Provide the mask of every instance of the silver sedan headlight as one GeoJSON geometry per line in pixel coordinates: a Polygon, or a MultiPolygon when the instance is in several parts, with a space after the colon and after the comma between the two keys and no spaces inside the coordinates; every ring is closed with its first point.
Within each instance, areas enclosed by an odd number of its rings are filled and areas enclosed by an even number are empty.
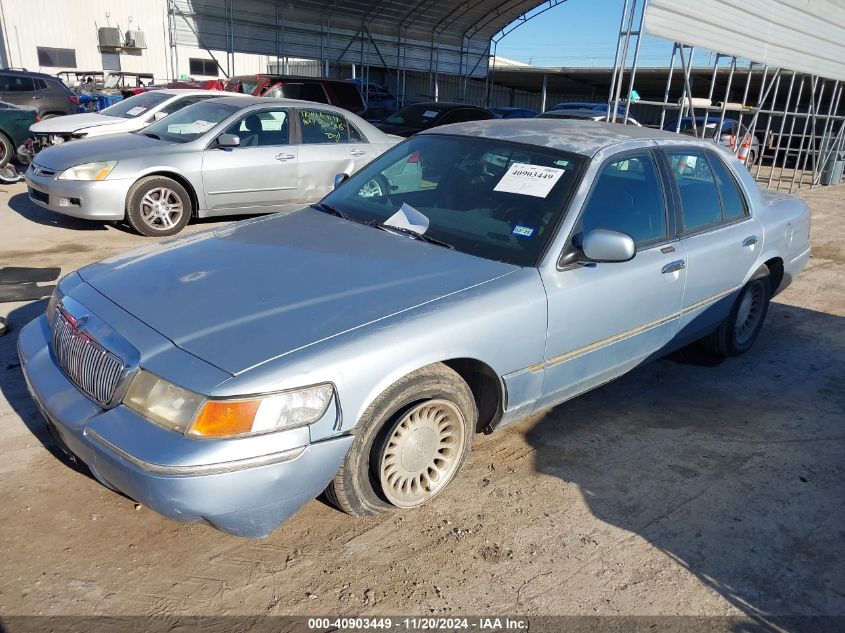
{"type": "Polygon", "coordinates": [[[46,308],[46,314],[49,324],[52,326],[55,316],[57,307],[64,296],[64,294],[57,285],[54,289],[46,308]]]}
{"type": "Polygon", "coordinates": [[[192,437],[231,437],[263,433],[311,424],[322,418],[332,400],[333,388],[330,383],[246,398],[211,399],[178,386],[142,369],[134,378],[123,401],[125,405],[154,422],[192,437]]]}
{"type": "Polygon", "coordinates": [[[119,162],[116,161],[104,161],[78,165],[70,168],[62,172],[57,179],[64,180],[91,181],[101,181],[106,179],[119,162]]]}

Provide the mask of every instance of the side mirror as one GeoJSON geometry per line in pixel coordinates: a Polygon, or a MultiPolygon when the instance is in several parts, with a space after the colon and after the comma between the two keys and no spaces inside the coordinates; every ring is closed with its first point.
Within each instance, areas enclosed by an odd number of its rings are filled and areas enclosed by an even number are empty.
{"type": "Polygon", "coordinates": [[[155,113],[153,117],[153,121],[158,121],[168,116],[168,113],[161,111],[155,113]]]}
{"type": "Polygon", "coordinates": [[[627,234],[607,229],[594,229],[584,235],[581,246],[582,253],[592,262],[623,262],[631,260],[635,256],[636,248],[633,238],[627,234]]]}
{"type": "Polygon", "coordinates": [[[235,148],[240,146],[240,139],[237,135],[233,134],[221,134],[217,139],[216,143],[217,147],[224,148],[235,148]]]}
{"type": "Polygon", "coordinates": [[[344,173],[338,173],[334,178],[334,188],[338,187],[349,178],[348,174],[344,173]]]}

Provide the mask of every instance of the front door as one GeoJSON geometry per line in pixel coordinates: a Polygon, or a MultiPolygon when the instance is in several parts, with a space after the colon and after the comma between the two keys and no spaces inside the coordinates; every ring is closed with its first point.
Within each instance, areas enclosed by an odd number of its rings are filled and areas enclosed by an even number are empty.
{"type": "Polygon", "coordinates": [[[350,175],[372,160],[377,156],[376,147],[367,141],[358,130],[341,115],[335,112],[313,109],[300,109],[297,113],[301,132],[300,161],[301,186],[308,202],[314,202],[321,199],[333,189],[335,176],[342,173],[350,175]]]}
{"type": "Polygon", "coordinates": [[[655,157],[649,149],[613,156],[600,170],[572,237],[576,242],[591,230],[601,228],[623,232],[633,237],[638,249],[634,258],[627,262],[573,264],[542,275],[548,299],[548,327],[543,394],[538,408],[551,406],[617,377],[667,346],[677,331],[686,273],[686,254],[675,233],[666,202],[668,185],[660,174],[655,157]]]}
{"type": "Polygon", "coordinates": [[[229,213],[260,213],[294,209],[301,206],[302,196],[299,190],[299,155],[297,146],[291,143],[290,133],[289,110],[280,108],[251,112],[228,127],[224,133],[237,135],[240,139],[240,147],[225,149],[212,146],[204,151],[202,168],[206,208],[210,210],[212,215],[223,215],[229,213]]]}

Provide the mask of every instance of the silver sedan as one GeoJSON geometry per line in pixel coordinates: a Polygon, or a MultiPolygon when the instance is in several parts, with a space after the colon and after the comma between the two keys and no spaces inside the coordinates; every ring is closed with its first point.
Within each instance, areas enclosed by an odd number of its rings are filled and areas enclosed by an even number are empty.
{"type": "Polygon", "coordinates": [[[353,113],[332,106],[303,101],[237,97],[213,98],[190,106],[137,132],[79,141],[43,150],[25,174],[30,197],[35,203],[50,210],[75,217],[100,220],[126,220],[135,231],[147,236],[167,236],[180,232],[192,217],[264,213],[291,210],[319,200],[332,189],[336,174],[350,175],[402,139],[383,133],[353,113]]]}

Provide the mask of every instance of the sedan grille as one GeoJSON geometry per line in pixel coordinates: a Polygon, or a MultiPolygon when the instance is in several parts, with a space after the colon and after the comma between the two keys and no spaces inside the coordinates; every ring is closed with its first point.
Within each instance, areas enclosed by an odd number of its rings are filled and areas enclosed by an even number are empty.
{"type": "Polygon", "coordinates": [[[53,350],[60,366],[75,385],[92,399],[103,406],[108,406],[113,397],[125,367],[121,359],[104,348],[96,341],[73,325],[62,313],[58,310],[53,330],[53,350]]]}

